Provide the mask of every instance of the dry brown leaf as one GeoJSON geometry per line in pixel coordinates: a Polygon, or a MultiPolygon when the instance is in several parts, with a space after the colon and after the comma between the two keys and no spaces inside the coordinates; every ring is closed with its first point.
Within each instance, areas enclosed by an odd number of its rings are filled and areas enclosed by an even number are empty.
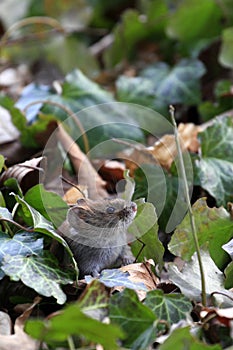
{"type": "Polygon", "coordinates": [[[63,197],[64,200],[68,205],[72,205],[77,203],[77,200],[84,197],[82,194],[82,191],[85,195],[86,198],[87,196],[87,187],[85,186],[77,186],[79,187],[81,191],[74,187],[72,187],[67,191],[63,197]]]}
{"type": "MultiPolygon", "coordinates": [[[[149,147],[148,149],[159,164],[168,169],[169,169],[177,154],[177,149],[174,135],[164,135],[160,140],[155,143],[153,147],[149,147]]],[[[197,138],[197,134],[201,131],[201,128],[191,123],[184,124],[180,123],[178,127],[178,130],[180,141],[182,151],[198,152],[199,147],[199,143],[197,138]]]]}
{"type": "Polygon", "coordinates": [[[14,329],[14,334],[10,335],[0,335],[0,349],[3,350],[38,350],[40,345],[39,342],[33,339],[28,335],[24,332],[24,325],[26,320],[27,320],[35,306],[41,301],[41,297],[37,297],[34,302],[23,314],[16,319],[14,329]]]}
{"type": "Polygon", "coordinates": [[[87,157],[81,150],[77,144],[74,141],[67,133],[64,129],[60,124],[58,128],[57,137],[63,146],[63,147],[69,156],[77,175],[78,179],[78,186],[87,186],[88,190],[88,197],[91,199],[97,199],[106,198],[108,194],[105,188],[106,183],[99,175],[96,171],[87,157]]]}
{"type": "MultiPolygon", "coordinates": [[[[124,158],[126,158],[126,166],[130,171],[132,175],[136,168],[143,163],[155,164],[159,164],[166,169],[170,169],[171,165],[175,158],[177,154],[177,149],[174,135],[167,134],[162,137],[157,141],[155,142],[153,146],[147,147],[139,147],[141,146],[134,147],[133,152],[132,150],[124,152],[124,158]]],[[[199,143],[197,137],[198,133],[204,129],[191,123],[184,124],[180,122],[178,129],[181,145],[182,151],[186,151],[197,152],[199,148],[199,143]]]]}
{"type": "MultiPolygon", "coordinates": [[[[124,272],[128,272],[129,274],[129,278],[132,282],[139,283],[143,283],[146,287],[149,290],[147,291],[152,290],[156,288],[157,284],[159,284],[159,280],[154,274],[151,269],[151,265],[153,265],[152,261],[150,260],[147,261],[143,263],[136,263],[121,267],[120,270],[124,272]]],[[[144,299],[146,295],[146,291],[137,290],[139,291],[136,291],[138,296],[140,300],[144,299]]],[[[124,289],[124,287],[116,287],[115,289],[120,291],[124,289]]]]}
{"type": "Polygon", "coordinates": [[[39,180],[39,175],[43,173],[44,170],[46,165],[46,161],[45,157],[38,157],[40,158],[35,158],[13,166],[4,171],[0,177],[0,184],[4,182],[6,180],[12,177],[16,179],[24,192],[25,192],[30,188],[35,185],[38,184],[39,180]]]}
{"type": "Polygon", "coordinates": [[[101,176],[106,182],[106,187],[109,192],[115,191],[116,185],[120,181],[124,179],[124,172],[126,168],[124,163],[114,160],[106,160],[104,161],[95,161],[93,165],[94,165],[96,169],[99,169],[99,173],[101,176]]]}

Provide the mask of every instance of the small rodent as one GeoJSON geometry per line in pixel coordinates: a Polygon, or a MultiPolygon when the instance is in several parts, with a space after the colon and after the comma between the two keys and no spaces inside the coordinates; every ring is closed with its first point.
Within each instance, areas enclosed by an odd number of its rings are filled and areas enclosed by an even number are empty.
{"type": "Polygon", "coordinates": [[[67,215],[67,221],[70,228],[65,238],[73,253],[78,265],[80,274],[78,278],[82,278],[86,275],[98,276],[103,269],[122,266],[132,263],[135,259],[127,243],[127,229],[135,217],[137,210],[137,205],[133,202],[128,202],[122,199],[116,198],[114,199],[96,200],[84,199],[80,199],[75,206],[69,209],[67,215]]]}

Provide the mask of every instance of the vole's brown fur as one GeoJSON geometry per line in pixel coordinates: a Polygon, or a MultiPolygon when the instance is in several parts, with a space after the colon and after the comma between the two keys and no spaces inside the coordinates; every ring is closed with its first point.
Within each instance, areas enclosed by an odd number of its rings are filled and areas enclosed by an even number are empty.
{"type": "Polygon", "coordinates": [[[67,234],[64,237],[72,250],[80,271],[80,278],[86,275],[98,276],[103,269],[125,265],[133,262],[134,258],[129,247],[128,248],[126,233],[128,227],[134,219],[137,209],[135,202],[126,202],[124,199],[116,199],[110,199],[95,201],[84,199],[79,200],[76,205],[69,210],[67,216],[67,221],[70,227],[67,234]]]}

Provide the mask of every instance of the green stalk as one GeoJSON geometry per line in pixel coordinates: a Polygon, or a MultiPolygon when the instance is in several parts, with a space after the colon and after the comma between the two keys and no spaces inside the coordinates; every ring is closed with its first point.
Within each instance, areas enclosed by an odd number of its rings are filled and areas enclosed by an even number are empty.
{"type": "Polygon", "coordinates": [[[75,347],[72,336],[68,336],[67,339],[68,344],[69,348],[69,350],[75,350],[75,347]]]}
{"type": "Polygon", "coordinates": [[[184,184],[184,192],[188,208],[188,210],[190,221],[191,229],[195,246],[197,255],[200,272],[201,280],[202,294],[201,292],[202,298],[202,302],[203,306],[206,306],[206,289],[204,271],[200,252],[200,248],[198,240],[196,227],[195,223],[195,219],[193,213],[190,201],[188,184],[185,169],[183,157],[180,144],[177,126],[176,123],[174,114],[175,110],[173,106],[170,106],[169,110],[171,117],[172,124],[174,128],[174,133],[177,150],[178,154],[178,158],[181,172],[181,174],[184,184]]]}

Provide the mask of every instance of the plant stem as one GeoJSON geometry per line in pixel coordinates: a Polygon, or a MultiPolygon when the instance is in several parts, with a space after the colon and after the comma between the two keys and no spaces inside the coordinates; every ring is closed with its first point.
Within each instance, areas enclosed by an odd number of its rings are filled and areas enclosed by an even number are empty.
{"type": "Polygon", "coordinates": [[[170,106],[169,111],[170,111],[171,119],[174,129],[174,133],[177,150],[178,154],[178,158],[181,172],[182,179],[184,183],[184,192],[188,208],[188,209],[190,220],[191,229],[195,246],[196,250],[199,267],[200,271],[201,280],[202,294],[201,292],[202,298],[202,302],[203,306],[206,306],[206,292],[205,279],[203,266],[200,252],[200,248],[198,240],[195,222],[195,220],[192,209],[190,201],[188,184],[185,169],[183,157],[180,144],[177,126],[176,123],[174,114],[175,110],[173,106],[170,106]]]}
{"type": "Polygon", "coordinates": [[[1,222],[5,230],[7,230],[10,237],[13,238],[14,235],[13,232],[8,224],[5,220],[0,217],[0,224],[1,222]]]}
{"type": "Polygon", "coordinates": [[[69,347],[70,350],[75,350],[75,347],[72,336],[68,336],[67,339],[67,340],[69,347]]]}

